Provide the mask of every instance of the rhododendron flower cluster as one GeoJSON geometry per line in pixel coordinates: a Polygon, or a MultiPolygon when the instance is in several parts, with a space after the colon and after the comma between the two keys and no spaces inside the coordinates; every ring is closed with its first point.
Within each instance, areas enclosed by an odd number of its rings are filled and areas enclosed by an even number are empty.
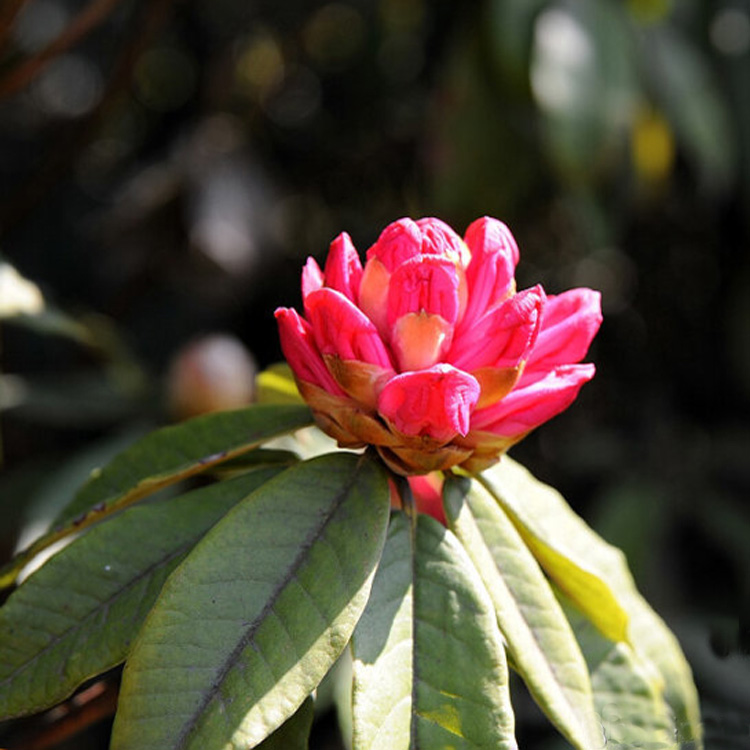
{"type": "Polygon", "coordinates": [[[539,286],[517,292],[514,275],[520,252],[510,231],[501,221],[485,217],[472,222],[462,239],[448,226],[436,218],[402,219],[389,225],[367,252],[364,268],[349,236],[343,232],[333,242],[323,271],[311,257],[301,274],[304,317],[288,307],[276,310],[283,352],[292,369],[301,394],[311,408],[320,427],[343,447],[374,446],[391,469],[403,475],[418,475],[459,465],[472,472],[488,467],[531,430],[567,408],[594,373],[593,364],[580,364],[601,322],[600,295],[582,287],[551,297],[539,286]]]}

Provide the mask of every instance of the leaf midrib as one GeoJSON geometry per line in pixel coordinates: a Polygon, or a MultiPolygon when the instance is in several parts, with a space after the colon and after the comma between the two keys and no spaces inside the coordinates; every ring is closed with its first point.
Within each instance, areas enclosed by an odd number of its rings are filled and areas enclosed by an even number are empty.
{"type": "MultiPolygon", "coordinates": [[[[9,681],[13,680],[18,673],[32,667],[34,663],[71,634],[82,630],[86,621],[107,609],[119,598],[124,596],[147,576],[153,573],[155,569],[166,566],[174,559],[184,553],[185,550],[193,546],[196,539],[202,536],[202,534],[195,534],[192,538],[160,558],[139,573],[105,600],[100,601],[80,618],[76,619],[75,623],[62,632],[53,636],[51,641],[39,652],[19,666],[8,676],[0,681],[0,687],[5,687],[9,681]]],[[[48,612],[54,612],[54,610],[47,609],[48,612]]],[[[36,608],[43,609],[37,605],[36,608]]]]}
{"type": "Polygon", "coordinates": [[[199,726],[201,718],[210,704],[214,701],[227,677],[242,653],[251,643],[268,615],[274,608],[284,590],[296,577],[314,543],[320,539],[324,531],[349,494],[363,465],[364,456],[359,460],[351,477],[333,501],[329,510],[322,516],[320,521],[302,545],[284,577],[273,590],[264,607],[245,631],[235,647],[224,660],[214,679],[211,687],[202,698],[192,717],[186,722],[172,747],[176,750],[182,750],[187,747],[190,736],[199,726]]]}

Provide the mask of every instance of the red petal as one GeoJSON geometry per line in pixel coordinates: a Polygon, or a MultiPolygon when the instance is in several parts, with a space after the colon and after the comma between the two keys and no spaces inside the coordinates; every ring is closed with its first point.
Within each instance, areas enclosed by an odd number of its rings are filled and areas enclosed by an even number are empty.
{"type": "Polygon", "coordinates": [[[278,308],[275,312],[283,354],[298,379],[310,383],[323,389],[334,395],[345,395],[329,372],[316,346],[310,325],[294,310],[288,308],[278,308]]]}
{"type": "Polygon", "coordinates": [[[581,387],[594,376],[595,368],[593,364],[560,366],[549,372],[546,376],[523,388],[516,388],[500,402],[483,410],[478,410],[472,417],[471,430],[489,431],[500,436],[521,436],[565,410],[575,400],[581,387]]]}
{"type": "Polygon", "coordinates": [[[538,286],[514,295],[485,315],[469,329],[455,335],[453,345],[446,359],[450,363],[459,368],[470,372],[483,367],[515,367],[528,356],[536,340],[541,322],[541,313],[545,297],[543,289],[538,286]]]}
{"type": "Polygon", "coordinates": [[[385,228],[376,242],[367,252],[367,262],[376,257],[385,267],[391,273],[402,263],[420,253],[422,244],[422,237],[420,229],[412,219],[403,218],[392,223],[385,228]]]}
{"type": "Polygon", "coordinates": [[[358,301],[359,287],[362,275],[362,266],[357,252],[348,234],[344,231],[331,244],[329,253],[326,261],[324,274],[326,286],[340,292],[356,305],[358,301]]]}
{"type": "Polygon", "coordinates": [[[448,365],[441,364],[427,370],[405,373],[392,378],[381,392],[378,403],[378,411],[395,426],[398,431],[408,436],[428,436],[440,442],[448,442],[458,434],[465,435],[469,429],[470,415],[480,395],[479,383],[472,376],[448,365]]]}
{"type": "Polygon", "coordinates": [[[442,256],[456,262],[464,268],[470,260],[470,255],[465,244],[452,228],[444,222],[436,218],[429,217],[420,219],[416,222],[422,234],[421,252],[425,254],[442,256]]]}
{"type": "Polygon", "coordinates": [[[440,315],[449,324],[455,323],[459,310],[459,277],[454,263],[446,259],[429,255],[414,258],[404,263],[396,269],[391,277],[388,296],[388,320],[389,326],[406,314],[423,312],[440,315]]]}
{"type": "Polygon", "coordinates": [[[309,256],[302,272],[302,297],[304,301],[310,293],[322,287],[324,283],[324,276],[318,264],[314,258],[309,256]]]}
{"type": "Polygon", "coordinates": [[[319,351],[323,354],[334,354],[345,360],[358,360],[392,370],[393,366],[388,352],[371,320],[341,293],[329,288],[323,288],[310,294],[307,299],[307,313],[319,351]]]}
{"type": "Polygon", "coordinates": [[[466,243],[471,253],[471,260],[466,271],[468,290],[468,305],[461,325],[462,329],[469,327],[490,309],[496,306],[513,292],[515,287],[514,274],[519,257],[518,247],[508,227],[500,221],[484,216],[470,225],[465,234],[466,243]]]}
{"type": "Polygon", "coordinates": [[[600,293],[586,288],[577,288],[556,296],[548,297],[544,307],[540,332],[527,364],[529,370],[547,370],[557,365],[577,363],[583,359],[602,322],[600,302],[600,293]]]}

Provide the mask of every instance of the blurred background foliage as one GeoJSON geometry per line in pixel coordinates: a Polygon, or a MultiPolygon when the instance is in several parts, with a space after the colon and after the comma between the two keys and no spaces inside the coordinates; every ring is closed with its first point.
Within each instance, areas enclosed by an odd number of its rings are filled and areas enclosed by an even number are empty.
{"type": "MultiPolygon", "coordinates": [[[[599,372],[574,407],[519,445],[513,455],[561,491],[606,538],[626,550],[640,588],[681,637],[701,691],[708,748],[740,748],[750,741],[750,419],[750,0],[334,0],[5,0],[0,7],[0,408],[3,462],[0,477],[0,558],[28,542],[93,467],[154,424],[248,401],[254,371],[281,358],[272,313],[277,304],[298,304],[300,266],[310,253],[321,261],[333,236],[346,229],[363,253],[385,225],[400,216],[438,215],[461,231],[478,215],[495,215],[510,224],[522,249],[519,286],[542,282],[550,293],[583,284],[602,290],[605,322],[592,353],[599,372]]],[[[24,747],[68,747],[59,737],[48,743],[60,716],[0,726],[0,745],[24,735],[24,747]]],[[[560,748],[528,702],[518,706],[522,746],[560,748]]],[[[312,747],[340,747],[324,714],[312,747]]]]}

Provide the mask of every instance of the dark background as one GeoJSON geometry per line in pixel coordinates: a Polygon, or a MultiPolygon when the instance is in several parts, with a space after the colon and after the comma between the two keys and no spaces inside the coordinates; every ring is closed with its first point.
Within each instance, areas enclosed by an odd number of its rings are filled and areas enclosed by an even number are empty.
{"type": "MultiPolygon", "coordinates": [[[[559,489],[595,528],[626,551],[639,586],[683,642],[701,692],[708,748],[750,748],[750,421],[750,2],[746,0],[479,0],[353,0],[331,3],[296,0],[6,0],[0,7],[0,251],[5,260],[40,287],[52,312],[37,318],[8,320],[1,331],[0,556],[8,558],[23,531],[65,498],[90,467],[144,429],[175,417],[174,359],[194,338],[220,331],[243,341],[261,367],[281,359],[272,310],[299,303],[299,273],[307,254],[323,260],[332,237],[346,229],[363,253],[386,224],[402,216],[438,215],[460,231],[485,213],[508,222],[520,245],[519,287],[541,282],[551,294],[579,284],[602,290],[605,321],[590,355],[599,370],[573,407],[515,448],[512,455],[559,489]]],[[[520,708],[521,731],[540,747],[547,742],[537,716],[520,708]]],[[[317,731],[319,747],[337,746],[325,718],[317,731]]],[[[234,378],[248,379],[240,361],[234,378]]]]}

